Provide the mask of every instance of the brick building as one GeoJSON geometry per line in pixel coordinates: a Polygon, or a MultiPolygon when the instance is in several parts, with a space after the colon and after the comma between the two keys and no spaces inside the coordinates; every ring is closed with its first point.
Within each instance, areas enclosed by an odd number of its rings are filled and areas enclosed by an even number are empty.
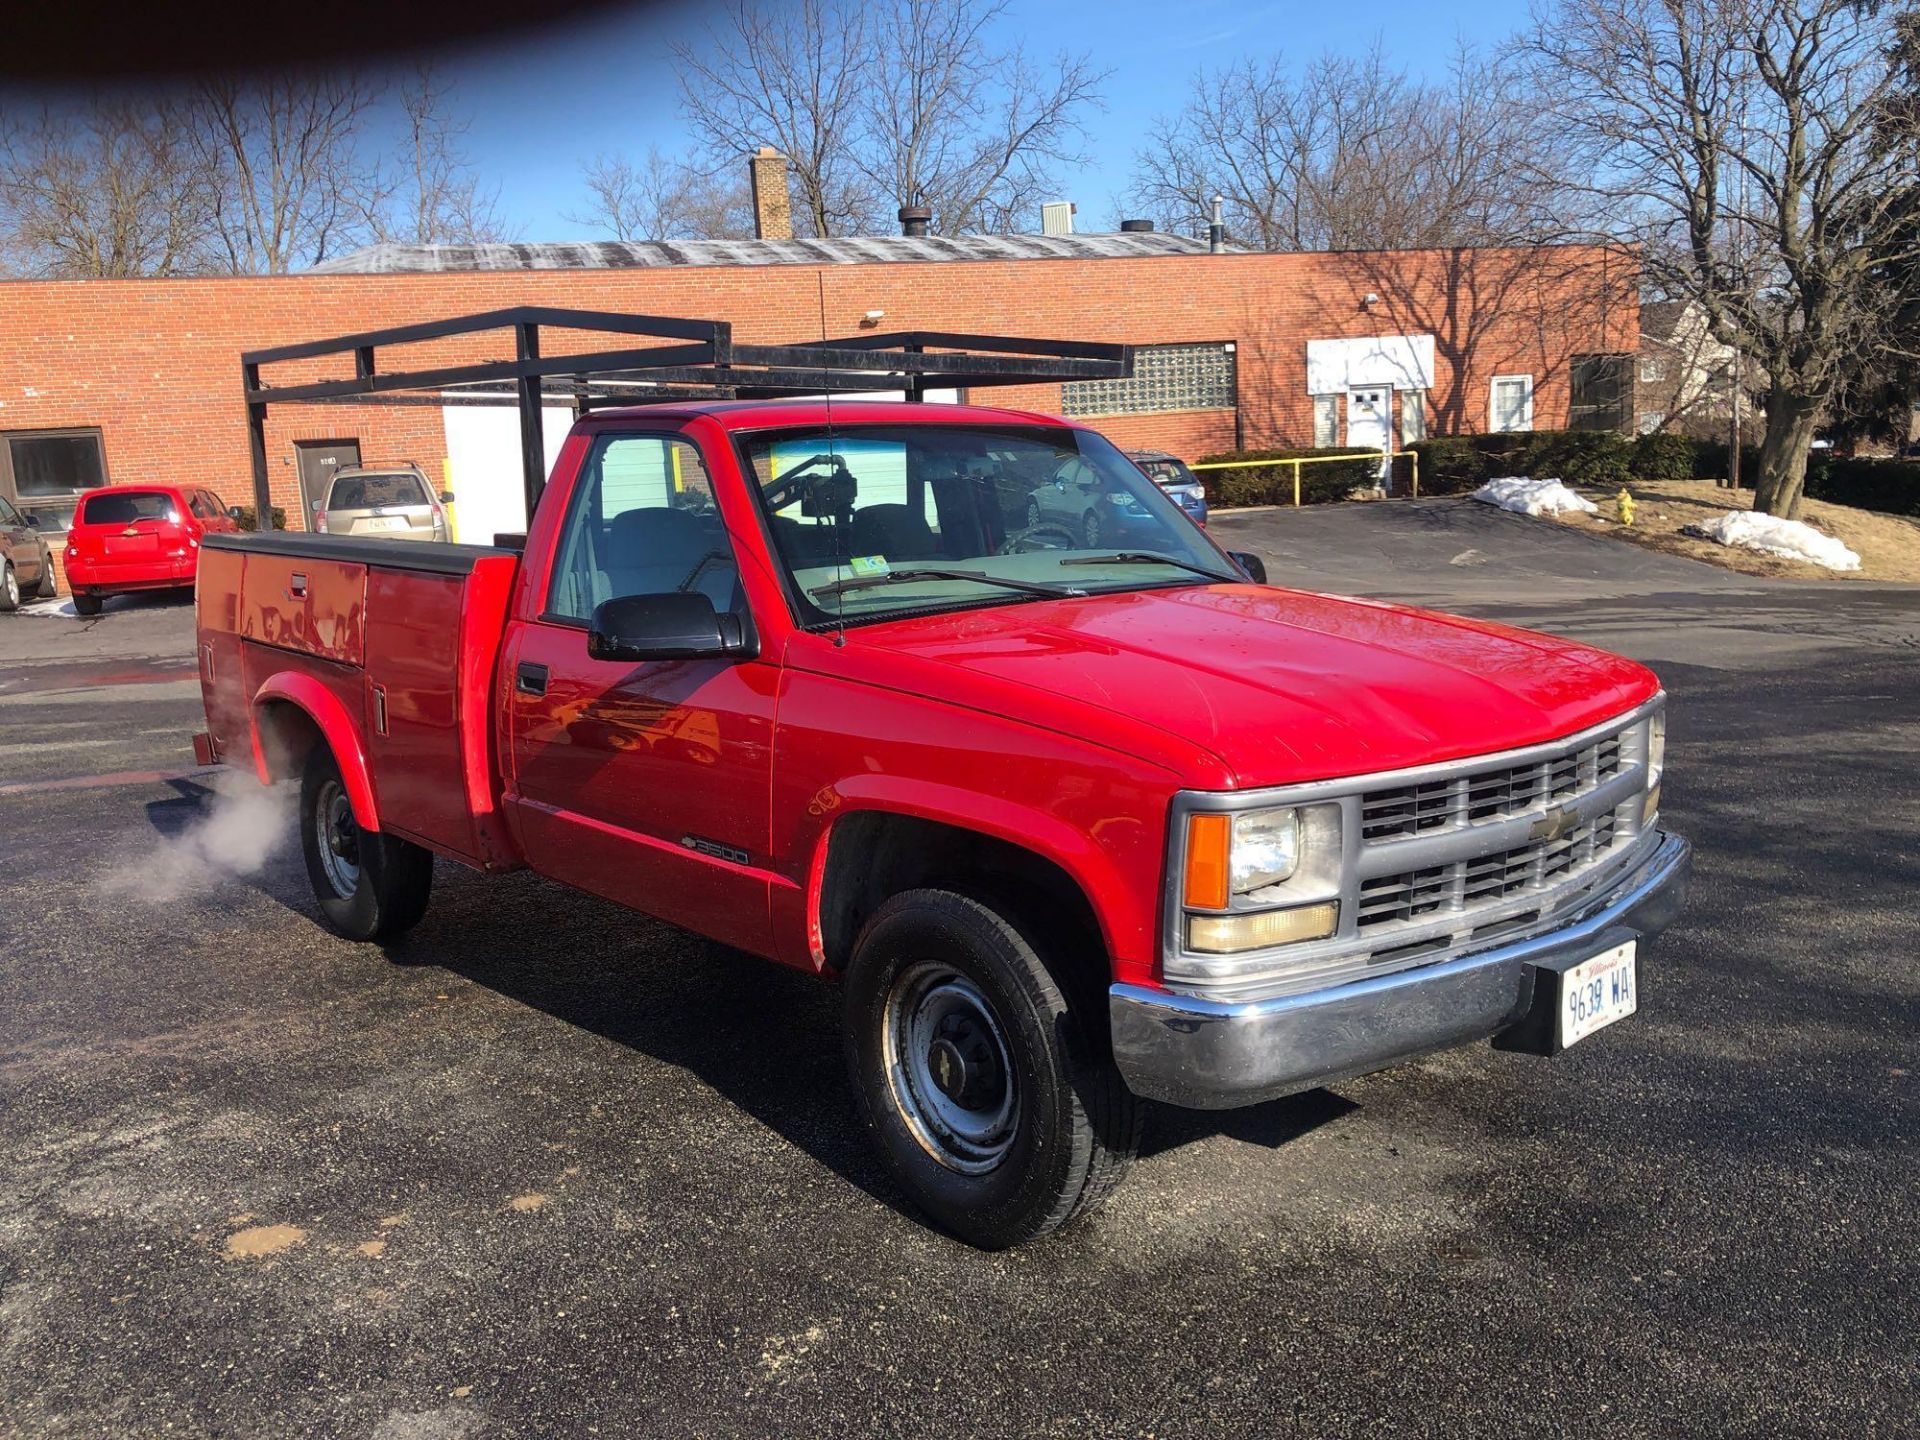
{"type": "MultiPolygon", "coordinates": [[[[1631,256],[1588,247],[1301,254],[1210,252],[1205,242],[1139,230],[1114,235],[749,241],[672,244],[375,248],[318,271],[287,277],[0,283],[0,494],[55,529],[87,484],[168,481],[207,485],[236,504],[250,500],[248,442],[238,357],[242,350],[525,304],[731,320],[738,341],[770,343],[858,333],[863,326],[1108,340],[1139,346],[1134,380],[991,391],[982,402],[1081,416],[1120,442],[1188,456],[1237,448],[1344,444],[1393,446],[1421,435],[1565,425],[1582,361],[1634,351],[1640,324],[1631,256]]],[[[514,410],[429,404],[276,406],[266,434],[275,500],[301,526],[304,494],[332,462],[414,459],[458,493],[461,532],[473,538],[518,526],[519,465],[514,410]]],[[[511,355],[510,334],[454,354],[438,341],[381,361],[382,368],[511,355]]],[[[564,430],[565,412],[548,418],[549,447],[564,430]]],[[[268,376],[269,383],[304,378],[292,365],[268,376]]]]}

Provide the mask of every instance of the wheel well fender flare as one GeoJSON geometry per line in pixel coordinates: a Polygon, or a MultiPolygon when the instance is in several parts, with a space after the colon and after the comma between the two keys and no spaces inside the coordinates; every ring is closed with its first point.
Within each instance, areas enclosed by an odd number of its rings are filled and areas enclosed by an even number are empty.
{"type": "Polygon", "coordinates": [[[848,821],[889,817],[935,825],[1018,849],[1054,868],[1079,891],[1110,957],[1116,953],[1115,919],[1100,902],[1100,897],[1116,894],[1125,883],[1117,867],[1094,838],[1050,813],[990,798],[969,789],[917,782],[900,789],[885,776],[852,777],[835,787],[842,809],[817,833],[810,861],[806,892],[809,939],[816,965],[824,961],[823,913],[830,900],[826,886],[834,838],[848,830],[848,821]]]}
{"type": "Polygon", "coordinates": [[[256,771],[263,784],[296,776],[314,739],[326,745],[338,765],[356,824],[365,831],[378,831],[380,827],[370,771],[358,723],[336,693],[314,678],[296,671],[282,671],[270,677],[256,689],[248,712],[256,771]],[[298,723],[290,727],[283,718],[290,709],[312,727],[312,734],[302,735],[298,723]]]}

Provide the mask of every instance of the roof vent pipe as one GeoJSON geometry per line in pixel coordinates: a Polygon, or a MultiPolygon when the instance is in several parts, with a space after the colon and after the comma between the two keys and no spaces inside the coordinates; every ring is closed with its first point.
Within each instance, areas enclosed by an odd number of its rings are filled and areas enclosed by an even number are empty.
{"type": "Polygon", "coordinates": [[[1156,227],[1151,219],[1122,219],[1119,225],[1119,230],[1123,233],[1152,233],[1156,227]]]}
{"type": "Polygon", "coordinates": [[[904,236],[911,238],[927,238],[930,232],[931,208],[920,204],[919,206],[901,206],[897,212],[904,236]]]}
{"type": "Polygon", "coordinates": [[[1208,239],[1210,253],[1222,253],[1225,249],[1225,232],[1223,220],[1223,212],[1224,196],[1217,194],[1212,198],[1212,219],[1209,229],[1208,239]]]}

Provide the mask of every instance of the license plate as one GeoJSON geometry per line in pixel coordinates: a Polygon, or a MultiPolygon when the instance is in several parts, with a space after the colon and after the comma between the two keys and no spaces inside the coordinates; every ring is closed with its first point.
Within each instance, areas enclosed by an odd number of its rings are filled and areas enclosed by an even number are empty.
{"type": "Polygon", "coordinates": [[[403,530],[408,527],[408,521],[403,517],[370,517],[363,522],[363,528],[368,530],[385,531],[394,531],[403,530]]]}
{"type": "Polygon", "coordinates": [[[1611,1024],[1635,1013],[1637,1006],[1637,982],[1635,942],[1629,941],[1569,968],[1561,974],[1558,1018],[1560,1047],[1567,1047],[1611,1024]]]}

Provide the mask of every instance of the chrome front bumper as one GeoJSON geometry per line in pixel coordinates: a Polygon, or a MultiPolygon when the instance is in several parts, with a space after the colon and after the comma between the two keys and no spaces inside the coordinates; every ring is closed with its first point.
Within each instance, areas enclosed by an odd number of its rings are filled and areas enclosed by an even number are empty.
{"type": "Polygon", "coordinates": [[[1683,903],[1691,866],[1691,848],[1684,839],[1667,833],[1647,860],[1554,929],[1523,940],[1410,970],[1312,992],[1244,1003],[1210,1001],[1139,986],[1115,984],[1109,992],[1114,1057],[1130,1089],[1142,1096],[1193,1108],[1216,1109],[1250,1104],[1388,1066],[1426,1053],[1494,1035],[1523,1019],[1533,1003],[1534,966],[1597,952],[1623,938],[1651,938],[1673,921],[1683,903]]]}

